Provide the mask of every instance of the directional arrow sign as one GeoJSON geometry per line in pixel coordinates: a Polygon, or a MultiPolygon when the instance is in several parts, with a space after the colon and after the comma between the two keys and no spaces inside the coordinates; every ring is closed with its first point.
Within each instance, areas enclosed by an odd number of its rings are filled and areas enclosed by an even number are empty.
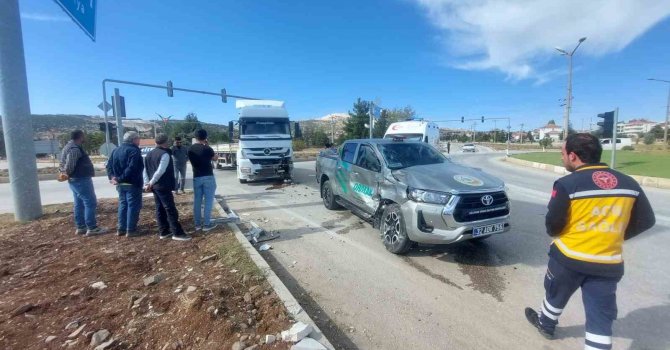
{"type": "Polygon", "coordinates": [[[96,20],[97,4],[97,0],[54,0],[90,38],[95,42],[96,36],[96,28],[95,24],[96,20]]]}
{"type": "Polygon", "coordinates": [[[104,111],[104,112],[108,112],[112,107],[113,106],[105,101],[102,101],[98,106],[98,108],[104,111]]]}

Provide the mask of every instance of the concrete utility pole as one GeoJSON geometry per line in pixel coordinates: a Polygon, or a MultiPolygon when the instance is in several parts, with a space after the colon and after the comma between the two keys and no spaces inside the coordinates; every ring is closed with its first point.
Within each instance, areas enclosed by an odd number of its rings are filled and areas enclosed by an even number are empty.
{"type": "MultiPolygon", "coordinates": [[[[670,118],[670,87],[669,85],[668,97],[666,109],[666,116],[664,130],[664,147],[667,151],[668,149],[668,129],[670,118]]],[[[650,78],[648,80],[661,82],[670,84],[670,80],[666,80],[650,78]]]]}
{"type": "Polygon", "coordinates": [[[577,45],[570,53],[560,48],[556,48],[561,54],[568,57],[569,66],[568,77],[567,96],[563,127],[563,137],[564,141],[567,138],[569,125],[569,120],[571,111],[572,99],[572,84],[573,56],[576,51],[581,44],[586,40],[586,36],[578,40],[579,41],[577,45]]]}
{"type": "Polygon", "coordinates": [[[42,215],[42,211],[37,172],[29,98],[18,0],[1,0],[0,5],[0,112],[2,119],[13,201],[15,209],[14,217],[18,221],[28,221],[36,219],[42,215]]]}

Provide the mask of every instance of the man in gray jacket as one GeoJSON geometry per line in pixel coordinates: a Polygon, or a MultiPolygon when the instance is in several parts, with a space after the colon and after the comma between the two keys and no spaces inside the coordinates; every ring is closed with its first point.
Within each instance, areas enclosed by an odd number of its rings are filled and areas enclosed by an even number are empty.
{"type": "Polygon", "coordinates": [[[188,160],[188,149],[182,145],[182,141],[181,137],[175,137],[174,145],[171,150],[172,150],[172,155],[174,166],[174,172],[176,183],[174,191],[178,195],[180,190],[183,195],[184,191],[187,164],[188,160]]]}

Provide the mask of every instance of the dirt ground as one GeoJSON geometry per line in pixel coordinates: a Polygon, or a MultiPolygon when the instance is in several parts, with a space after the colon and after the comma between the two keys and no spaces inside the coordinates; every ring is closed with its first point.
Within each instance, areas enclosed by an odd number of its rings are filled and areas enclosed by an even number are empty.
{"type": "MultiPolygon", "coordinates": [[[[145,198],[139,226],[145,235],[137,238],[117,237],[115,233],[117,200],[100,200],[98,207],[99,225],[110,228],[111,233],[97,237],[81,237],[74,234],[71,205],[59,205],[46,208],[44,218],[28,224],[16,224],[7,216],[0,216],[0,348],[9,350],[28,349],[91,349],[92,333],[106,329],[110,334],[105,341],[114,340],[107,349],[228,349],[242,337],[247,346],[258,345],[257,349],[288,349],[290,344],[279,341],[272,344],[261,344],[266,334],[274,335],[289,328],[292,323],[283,305],[231,233],[223,225],[206,235],[198,233],[190,243],[158,239],[152,198],[145,198]],[[147,286],[147,278],[156,277],[158,283],[147,286]]],[[[193,229],[190,196],[177,196],[178,207],[185,230],[192,233],[193,229]]]]}

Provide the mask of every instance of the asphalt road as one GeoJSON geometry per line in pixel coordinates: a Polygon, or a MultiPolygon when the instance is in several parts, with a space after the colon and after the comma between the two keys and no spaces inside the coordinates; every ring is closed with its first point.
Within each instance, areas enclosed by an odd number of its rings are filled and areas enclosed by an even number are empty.
{"type": "MultiPolygon", "coordinates": [[[[544,217],[554,175],[537,170],[517,167],[500,161],[501,154],[491,153],[460,154],[455,146],[451,155],[454,161],[481,168],[506,180],[513,210],[511,231],[479,243],[464,243],[447,246],[422,246],[405,256],[397,256],[386,252],[375,229],[347,211],[329,211],[323,207],[315,180],[314,162],[296,163],[295,185],[287,186],[268,182],[239,185],[232,170],[217,172],[219,191],[246,222],[252,220],[267,230],[278,232],[282,237],[270,242],[272,250],[262,253],[334,344],[341,348],[380,349],[577,349],[583,347],[584,319],[581,297],[578,292],[563,313],[555,341],[546,340],[527,324],[522,312],[525,306],[538,307],[543,296],[542,285],[550,239],[544,232],[544,217]]],[[[615,325],[615,349],[670,349],[670,270],[666,261],[670,228],[670,212],[664,204],[670,200],[670,191],[649,189],[648,194],[659,217],[657,227],[626,244],[626,275],[619,286],[619,319],[615,325]]]]}
{"type": "MultiPolygon", "coordinates": [[[[296,163],[294,186],[286,186],[269,182],[240,185],[233,171],[217,171],[218,193],[224,195],[230,205],[246,221],[252,220],[267,230],[280,233],[280,239],[269,242],[274,248],[262,254],[337,348],[358,349],[577,349],[583,347],[584,317],[579,293],[575,295],[563,313],[555,341],[543,340],[526,322],[522,312],[525,306],[538,306],[543,295],[542,282],[547,260],[546,254],[550,239],[544,232],[544,217],[552,183],[559,175],[515,166],[498,160],[503,155],[483,149],[474,154],[463,154],[452,144],[452,160],[481,168],[505,180],[512,203],[512,231],[478,243],[464,243],[447,246],[422,246],[403,257],[386,252],[375,229],[347,211],[328,211],[323,207],[315,180],[314,162],[296,163]]],[[[670,234],[670,190],[645,189],[657,214],[657,227],[625,244],[626,274],[619,286],[619,319],[615,324],[615,349],[670,349],[670,269],[667,262],[670,234]]],[[[67,184],[44,180],[39,184],[44,204],[72,202],[67,184]]],[[[115,197],[116,192],[103,176],[94,180],[98,197],[115,197]]],[[[0,212],[12,212],[9,184],[0,184],[0,212]]]]}

